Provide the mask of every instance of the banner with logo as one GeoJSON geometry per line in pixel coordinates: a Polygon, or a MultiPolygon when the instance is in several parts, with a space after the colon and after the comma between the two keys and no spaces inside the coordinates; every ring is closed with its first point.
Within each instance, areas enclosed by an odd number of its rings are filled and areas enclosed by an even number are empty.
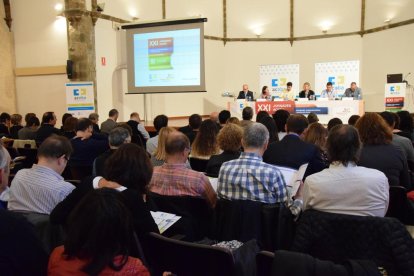
{"type": "Polygon", "coordinates": [[[259,82],[260,86],[258,95],[256,95],[256,98],[259,98],[263,86],[268,86],[271,95],[277,98],[281,98],[281,93],[285,90],[287,86],[287,82],[292,82],[292,89],[297,97],[302,88],[302,87],[299,83],[299,64],[285,64],[275,65],[269,64],[271,65],[259,65],[259,75],[260,77],[259,82]]]}
{"type": "Polygon", "coordinates": [[[350,87],[351,82],[356,82],[359,87],[359,60],[355,60],[353,61],[343,61],[333,62],[319,63],[315,63],[315,79],[314,90],[316,95],[320,95],[323,90],[326,89],[326,83],[330,81],[333,85],[333,89],[336,93],[338,97],[341,97],[345,90],[350,87]]]}
{"type": "Polygon", "coordinates": [[[94,87],[93,82],[72,82],[65,84],[66,89],[66,93],[67,113],[71,113],[73,116],[80,117],[88,117],[89,114],[95,112],[94,101],[94,87]]]}
{"type": "Polygon", "coordinates": [[[390,84],[385,84],[385,109],[389,111],[396,112],[402,110],[404,107],[404,103],[406,95],[406,84],[404,83],[388,83],[390,84]]]}

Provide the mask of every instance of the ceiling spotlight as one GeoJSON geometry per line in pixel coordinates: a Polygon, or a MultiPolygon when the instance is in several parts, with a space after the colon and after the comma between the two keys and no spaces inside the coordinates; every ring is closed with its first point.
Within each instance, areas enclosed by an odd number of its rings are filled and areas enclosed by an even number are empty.
{"type": "Polygon", "coordinates": [[[61,3],[57,3],[54,7],[55,10],[58,11],[62,11],[63,9],[63,4],[61,3]]]}

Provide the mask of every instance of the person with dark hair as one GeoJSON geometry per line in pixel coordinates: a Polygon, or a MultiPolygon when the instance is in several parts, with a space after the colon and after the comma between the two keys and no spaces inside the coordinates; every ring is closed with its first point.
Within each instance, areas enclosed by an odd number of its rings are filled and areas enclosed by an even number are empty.
{"type": "Polygon", "coordinates": [[[54,249],[49,259],[48,272],[49,275],[77,275],[81,274],[94,275],[150,275],[146,268],[139,259],[130,256],[130,246],[135,243],[134,237],[133,222],[132,215],[122,194],[113,189],[107,188],[103,188],[88,193],[78,204],[69,217],[66,229],[66,239],[63,245],[54,249]]]}
{"type": "Polygon", "coordinates": [[[336,91],[334,91],[332,82],[327,82],[326,87],[326,89],[322,91],[321,95],[319,96],[322,98],[328,98],[330,100],[336,100],[334,99],[338,96],[337,95],[336,91]]]}
{"type": "Polygon", "coordinates": [[[222,128],[223,127],[224,127],[227,122],[230,117],[231,119],[231,115],[230,111],[226,110],[221,110],[223,111],[220,111],[219,115],[218,119],[219,117],[219,122],[222,128]]]}
{"type": "Polygon", "coordinates": [[[263,118],[267,117],[271,117],[270,116],[267,112],[268,111],[264,111],[263,110],[259,111],[256,115],[256,122],[260,122],[263,118]]]}
{"type": "Polygon", "coordinates": [[[309,113],[307,117],[309,124],[310,125],[314,123],[320,122],[319,121],[319,119],[316,113],[310,112],[312,113],[309,113]]]}
{"type": "MultiPolygon", "coordinates": [[[[82,183],[59,204],[56,207],[50,215],[50,221],[54,224],[67,225],[69,214],[86,194],[91,190],[106,187],[115,189],[121,192],[127,200],[127,206],[133,215],[134,228],[141,242],[149,232],[153,232],[160,233],[154,221],[144,200],[153,172],[153,168],[147,154],[143,148],[131,143],[124,143],[105,161],[104,178],[100,176],[93,179],[90,177],[85,178],[82,183]]],[[[137,256],[135,251],[133,256],[137,256]]]]}
{"type": "Polygon", "coordinates": [[[158,135],[161,128],[168,126],[168,117],[164,115],[159,115],[154,118],[154,127],[157,133],[157,135],[147,140],[146,145],[146,149],[150,156],[153,155],[154,152],[158,145],[158,135]]]}
{"type": "Polygon", "coordinates": [[[308,166],[305,173],[304,178],[314,173],[321,171],[326,167],[323,161],[319,150],[315,145],[305,142],[301,139],[301,135],[304,133],[308,126],[308,122],[305,116],[300,114],[291,114],[287,120],[286,125],[287,135],[279,142],[269,145],[263,156],[263,161],[270,164],[297,169],[302,165],[308,163],[308,166]]]}
{"type": "Polygon", "coordinates": [[[35,116],[30,116],[26,122],[26,126],[24,127],[18,131],[18,139],[27,140],[35,140],[36,136],[36,133],[40,125],[40,120],[35,116]]]}
{"type": "Polygon", "coordinates": [[[191,146],[192,153],[191,151],[190,157],[193,157],[201,159],[209,159],[211,155],[218,154],[220,150],[217,143],[217,135],[219,131],[218,125],[210,119],[207,119],[202,122],[199,130],[193,143],[191,146]]]}
{"type": "Polygon", "coordinates": [[[116,124],[119,114],[119,113],[117,109],[111,109],[108,114],[108,119],[105,121],[101,123],[101,132],[107,134],[114,128],[117,127],[117,122],[116,124]]]}
{"type": "Polygon", "coordinates": [[[330,119],[327,125],[328,132],[329,131],[335,126],[338,125],[342,125],[343,123],[341,119],[335,117],[335,118],[330,119]]]}
{"type": "Polygon", "coordinates": [[[140,118],[138,112],[134,112],[130,114],[130,120],[125,124],[127,124],[131,127],[132,133],[131,139],[132,138],[131,142],[137,144],[137,145],[145,147],[147,139],[151,138],[150,137],[144,126],[140,122],[140,118]]]}
{"type": "Polygon", "coordinates": [[[67,118],[73,117],[73,115],[69,113],[64,113],[62,116],[62,121],[61,130],[60,128],[61,132],[65,131],[63,129],[63,125],[64,125],[67,118]]]}
{"type": "Polygon", "coordinates": [[[327,143],[328,155],[331,163],[329,167],[321,172],[308,176],[305,182],[303,192],[303,204],[304,210],[309,209],[315,209],[320,211],[340,214],[364,216],[376,216],[381,217],[385,216],[388,207],[389,199],[389,186],[386,176],[378,170],[357,166],[362,146],[357,130],[353,126],[345,125],[336,125],[329,133],[327,143]]]}
{"type": "Polygon", "coordinates": [[[9,130],[10,125],[11,117],[8,113],[4,112],[0,114],[0,138],[4,136],[8,137],[10,133],[9,130]]]}
{"type": "Polygon", "coordinates": [[[243,84],[242,91],[240,91],[238,96],[237,99],[246,99],[248,101],[254,101],[254,99],[253,92],[249,90],[249,88],[247,84],[243,84]]]}
{"type": "Polygon", "coordinates": [[[76,131],[75,131],[78,120],[76,117],[70,116],[65,120],[65,121],[62,127],[62,136],[64,136],[70,139],[74,138],[76,135],[76,131]]]}
{"type": "Polygon", "coordinates": [[[244,107],[242,111],[242,121],[240,123],[242,127],[246,127],[248,125],[252,123],[252,120],[254,112],[252,108],[248,106],[246,107],[244,107]]]}
{"type": "Polygon", "coordinates": [[[186,164],[190,151],[190,144],[188,138],[180,132],[173,132],[168,135],[165,147],[166,155],[166,162],[161,166],[155,167],[151,183],[149,188],[151,192],[162,195],[171,196],[191,196],[204,198],[213,208],[217,200],[217,196],[210,183],[208,177],[204,175],[204,173],[191,170],[192,169],[187,168],[186,164]]]}
{"type": "Polygon", "coordinates": [[[362,98],[362,93],[361,88],[358,87],[356,83],[357,82],[351,82],[351,83],[350,87],[345,90],[343,97],[351,97],[356,100],[361,100],[362,98]]]}
{"type": "Polygon", "coordinates": [[[387,111],[383,111],[385,112],[380,113],[381,116],[386,122],[390,128],[392,132],[392,139],[391,144],[401,148],[407,160],[409,167],[410,168],[414,168],[414,149],[411,140],[406,137],[398,135],[397,134],[393,132],[396,124],[395,122],[395,118],[393,114],[396,114],[387,111]]]}
{"type": "Polygon", "coordinates": [[[305,82],[303,85],[303,89],[299,94],[299,98],[308,98],[310,100],[314,100],[315,98],[315,94],[313,90],[311,90],[311,87],[309,82],[305,82]]]}
{"type": "Polygon", "coordinates": [[[281,97],[283,100],[288,101],[293,101],[295,98],[294,91],[292,90],[292,86],[293,86],[292,82],[287,82],[287,86],[285,90],[282,92],[281,97]]]}
{"type": "Polygon", "coordinates": [[[278,134],[278,130],[275,122],[273,118],[269,116],[264,116],[259,122],[265,126],[268,129],[269,133],[269,145],[275,142],[277,142],[279,141],[278,134]]]}
{"type": "Polygon", "coordinates": [[[357,165],[379,170],[386,175],[390,186],[403,186],[410,190],[411,186],[408,169],[408,165],[402,149],[391,144],[392,138],[392,132],[382,117],[376,113],[365,113],[357,122],[355,127],[358,129],[363,146],[360,159],[357,165]]]}
{"type": "MultiPolygon", "coordinates": [[[[299,214],[302,205],[301,200],[296,200],[293,202],[286,189],[286,184],[281,172],[277,167],[264,163],[262,157],[267,147],[269,138],[269,134],[265,126],[259,123],[253,123],[244,129],[242,143],[244,150],[238,159],[225,162],[221,167],[218,178],[217,193],[219,197],[229,200],[250,200],[273,204],[287,201],[292,213],[295,215],[299,214]]],[[[300,198],[300,191],[298,196],[300,198]]]]}
{"type": "Polygon", "coordinates": [[[18,114],[12,114],[11,117],[10,137],[10,138],[14,139],[18,139],[18,131],[23,128],[22,123],[22,115],[18,114]]]}
{"type": "Polygon", "coordinates": [[[411,140],[412,141],[414,141],[413,137],[413,133],[414,127],[413,119],[408,111],[405,110],[397,112],[397,114],[399,117],[399,128],[397,129],[401,130],[395,133],[411,140]]]}
{"type": "Polygon", "coordinates": [[[317,146],[320,151],[321,157],[327,168],[329,165],[329,163],[327,155],[326,145],[326,141],[328,136],[328,130],[321,124],[316,122],[314,123],[309,125],[309,126],[304,136],[304,141],[314,145],[317,146]]]}
{"type": "Polygon", "coordinates": [[[182,132],[183,133],[189,138],[190,142],[190,144],[192,144],[198,132],[202,122],[202,117],[198,114],[192,114],[189,118],[189,123],[187,126],[179,128],[178,131],[182,132]]]}
{"type": "Polygon", "coordinates": [[[243,133],[243,129],[239,126],[235,124],[226,124],[220,131],[217,137],[217,143],[219,147],[223,152],[220,154],[211,156],[207,165],[206,169],[206,173],[210,176],[218,177],[219,172],[220,168],[223,163],[231,160],[239,158],[240,154],[241,146],[241,141],[243,133]]]}
{"type": "Polygon", "coordinates": [[[75,187],[71,184],[65,181],[61,175],[65,168],[73,150],[70,141],[65,137],[52,135],[41,144],[38,150],[38,162],[32,168],[19,170],[16,174],[10,186],[10,198],[8,204],[8,210],[31,212],[43,214],[50,214],[54,207],[66,197],[75,187]]]}
{"type": "Polygon", "coordinates": [[[42,117],[41,127],[37,130],[35,140],[38,145],[39,145],[47,138],[53,134],[60,135],[61,131],[55,127],[57,121],[56,116],[53,112],[45,112],[42,117]]]}
{"type": "Polygon", "coordinates": [[[98,124],[99,120],[99,114],[97,113],[90,113],[88,117],[88,119],[92,121],[93,125],[93,132],[95,133],[99,133],[101,132],[98,124]]]}
{"type": "Polygon", "coordinates": [[[283,139],[283,138],[286,134],[286,122],[290,114],[287,110],[280,109],[276,111],[275,112],[272,116],[276,124],[278,131],[278,135],[279,141],[283,139]]]}
{"type": "Polygon", "coordinates": [[[272,97],[271,98],[270,92],[268,86],[264,86],[263,85],[261,94],[260,99],[264,99],[270,101],[272,97]]]}
{"type": "Polygon", "coordinates": [[[94,176],[103,176],[104,174],[104,169],[105,163],[110,156],[122,145],[126,143],[130,143],[131,141],[131,137],[130,132],[125,128],[121,127],[117,127],[113,129],[112,129],[108,136],[109,145],[110,149],[106,151],[97,157],[96,158],[93,163],[93,167],[92,174],[94,176]]]}
{"type": "Polygon", "coordinates": [[[357,121],[360,117],[359,115],[352,115],[348,120],[348,125],[355,126],[355,125],[357,121]]]}
{"type": "Polygon", "coordinates": [[[92,172],[92,168],[93,162],[98,156],[106,151],[109,147],[107,138],[100,140],[96,139],[92,137],[93,132],[93,128],[92,123],[89,119],[85,118],[79,119],[75,129],[76,135],[71,141],[72,146],[74,151],[70,160],[69,163],[70,166],[87,166],[91,167],[91,174],[92,172]]]}

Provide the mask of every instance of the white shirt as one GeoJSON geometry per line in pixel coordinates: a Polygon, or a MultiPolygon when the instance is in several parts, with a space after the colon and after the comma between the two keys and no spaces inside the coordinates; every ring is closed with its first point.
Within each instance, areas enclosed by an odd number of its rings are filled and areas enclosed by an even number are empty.
{"type": "Polygon", "coordinates": [[[389,199],[389,185],[386,176],[380,171],[350,164],[346,167],[339,163],[331,164],[329,168],[309,176],[306,179],[303,192],[304,209],[314,209],[326,212],[351,215],[370,216],[376,216],[381,217],[385,216],[388,207],[389,199]]]}
{"type": "Polygon", "coordinates": [[[142,134],[145,139],[147,140],[151,137],[150,136],[148,132],[145,128],[145,126],[141,123],[139,123],[137,127],[138,131],[142,134]]]}
{"type": "Polygon", "coordinates": [[[155,135],[157,136],[151,138],[147,140],[146,147],[147,152],[152,156],[155,151],[158,145],[158,135],[155,135]]]}
{"type": "Polygon", "coordinates": [[[30,169],[23,169],[17,172],[10,186],[10,198],[8,204],[8,210],[25,211],[46,214],[50,214],[57,204],[63,200],[75,187],[71,184],[65,181],[61,175],[49,168],[44,166],[35,165],[30,169]]]}

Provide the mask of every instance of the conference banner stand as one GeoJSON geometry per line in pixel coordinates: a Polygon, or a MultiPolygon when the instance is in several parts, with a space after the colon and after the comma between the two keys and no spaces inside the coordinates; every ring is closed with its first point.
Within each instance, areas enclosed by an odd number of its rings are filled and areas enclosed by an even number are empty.
{"type": "Polygon", "coordinates": [[[385,84],[385,110],[393,112],[397,112],[403,110],[405,102],[406,94],[406,83],[387,83],[389,84],[385,84]]]}
{"type": "Polygon", "coordinates": [[[66,104],[67,102],[66,112],[71,114],[77,117],[88,117],[90,113],[95,112],[94,99],[94,86],[93,82],[71,82],[65,84],[66,90],[66,104]]]}

